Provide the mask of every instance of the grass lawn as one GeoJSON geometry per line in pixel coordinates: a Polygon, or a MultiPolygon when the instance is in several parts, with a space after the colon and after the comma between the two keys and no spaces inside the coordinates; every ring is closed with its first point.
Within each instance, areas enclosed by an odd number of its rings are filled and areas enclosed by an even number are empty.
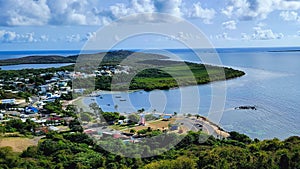
{"type": "Polygon", "coordinates": [[[4,137],[0,138],[0,147],[6,147],[8,146],[13,148],[11,149],[15,152],[21,152],[25,150],[30,146],[35,146],[37,145],[39,140],[40,140],[40,137],[36,137],[31,139],[30,138],[18,137],[4,137]]]}

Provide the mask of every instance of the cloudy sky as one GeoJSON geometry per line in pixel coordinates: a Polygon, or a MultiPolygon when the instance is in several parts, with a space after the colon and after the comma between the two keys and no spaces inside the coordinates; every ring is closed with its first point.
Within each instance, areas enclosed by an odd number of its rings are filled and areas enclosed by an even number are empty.
{"type": "MultiPolygon", "coordinates": [[[[149,12],[153,12],[166,13],[174,16],[183,18],[195,25],[202,31],[215,47],[219,48],[244,47],[262,47],[285,46],[300,46],[300,0],[189,0],[185,1],[181,0],[0,0],[0,50],[27,50],[44,49],[48,50],[61,49],[81,49],[88,39],[93,37],[99,29],[122,17],[138,13],[149,12]]],[[[176,48],[176,45],[169,43],[172,39],[168,38],[154,38],[145,37],[132,40],[121,47],[136,48],[147,48],[147,42],[168,48],[176,48]]]]}

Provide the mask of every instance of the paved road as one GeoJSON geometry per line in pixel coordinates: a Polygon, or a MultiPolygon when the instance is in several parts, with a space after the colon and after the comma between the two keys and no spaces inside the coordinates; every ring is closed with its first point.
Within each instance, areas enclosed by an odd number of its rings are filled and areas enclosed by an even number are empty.
{"type": "Polygon", "coordinates": [[[209,135],[211,135],[215,137],[216,138],[221,138],[219,129],[215,126],[206,121],[200,119],[194,120],[190,119],[192,118],[187,118],[183,117],[182,119],[178,119],[176,122],[183,124],[183,126],[184,126],[191,131],[199,131],[200,129],[209,135]],[[201,124],[203,126],[201,127],[197,126],[197,124],[201,124]],[[199,122],[196,122],[197,121],[199,122]]]}

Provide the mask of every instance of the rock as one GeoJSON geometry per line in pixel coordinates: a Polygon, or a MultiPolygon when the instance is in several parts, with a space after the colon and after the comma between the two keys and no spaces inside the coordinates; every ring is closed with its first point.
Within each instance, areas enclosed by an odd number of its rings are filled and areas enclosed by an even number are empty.
{"type": "Polygon", "coordinates": [[[235,107],[236,110],[257,110],[256,106],[238,106],[240,107],[235,107]]]}

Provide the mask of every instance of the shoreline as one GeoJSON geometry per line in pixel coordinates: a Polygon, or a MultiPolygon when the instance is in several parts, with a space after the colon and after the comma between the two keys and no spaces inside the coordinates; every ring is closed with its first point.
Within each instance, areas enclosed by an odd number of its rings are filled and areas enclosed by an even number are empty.
{"type": "MultiPolygon", "coordinates": [[[[192,114],[192,116],[190,117],[186,117],[182,115],[185,113],[181,113],[176,117],[174,117],[176,122],[179,119],[187,119],[190,121],[186,121],[189,123],[193,126],[187,131],[193,131],[192,128],[195,127],[196,121],[191,120],[193,118],[194,118],[199,121],[203,124],[203,132],[205,129],[205,133],[206,133],[217,138],[226,138],[230,137],[230,136],[229,132],[223,129],[223,128],[209,120],[208,118],[203,116],[199,114],[192,114]],[[196,118],[196,115],[199,115],[199,119],[196,118]]],[[[82,96],[68,102],[66,105],[74,104],[78,106],[84,110],[82,111],[91,111],[91,110],[87,104],[85,102],[87,99],[92,97],[86,97],[82,96]]],[[[125,116],[137,112],[126,113],[128,114],[120,113],[119,111],[120,115],[125,115],[125,116]]],[[[152,123],[156,121],[154,120],[155,121],[150,121],[146,123],[152,123]]],[[[147,112],[144,112],[144,114],[147,114],[147,112]]],[[[162,121],[160,120],[155,120],[158,121],[162,121]]],[[[152,114],[150,113],[148,112],[148,114],[152,114]]],[[[98,106],[101,108],[99,105],[98,106]]]]}

